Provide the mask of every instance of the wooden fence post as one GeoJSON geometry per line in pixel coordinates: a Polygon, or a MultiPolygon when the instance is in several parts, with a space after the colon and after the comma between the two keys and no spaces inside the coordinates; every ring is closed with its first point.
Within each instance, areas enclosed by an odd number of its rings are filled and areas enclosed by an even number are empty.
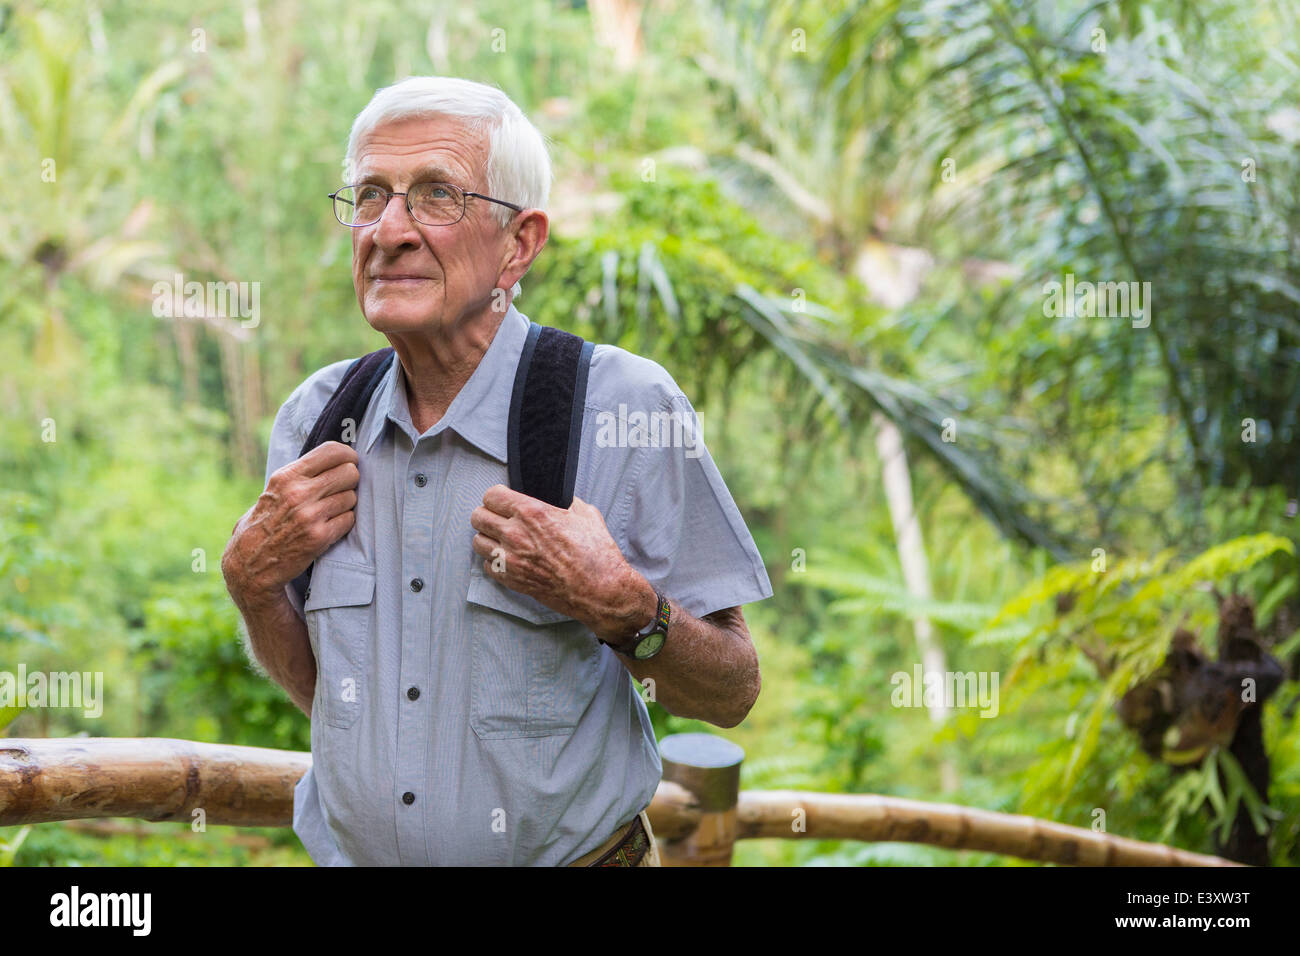
{"type": "Polygon", "coordinates": [[[740,769],[745,754],[741,747],[720,737],[705,733],[688,733],[666,736],[659,744],[663,767],[663,779],[681,786],[692,793],[700,809],[699,824],[693,831],[677,839],[660,840],[660,860],[664,866],[730,866],[733,846],[737,836],[737,806],[739,797],[740,769]]]}

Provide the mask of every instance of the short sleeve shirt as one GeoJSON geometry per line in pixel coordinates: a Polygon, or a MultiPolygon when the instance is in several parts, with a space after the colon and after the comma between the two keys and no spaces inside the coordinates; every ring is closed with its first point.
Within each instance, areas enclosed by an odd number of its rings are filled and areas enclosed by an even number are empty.
{"type": "MultiPolygon", "coordinates": [[[[480,363],[439,422],[420,435],[411,422],[401,362],[394,360],[355,431],[360,473],[354,528],[317,558],[305,603],[290,586],[285,592],[304,619],[318,668],[310,731],[313,765],[294,790],[294,829],[315,862],[322,865],[562,865],[592,850],[649,803],[663,770],[646,707],[626,667],[584,625],[485,576],[469,518],[490,486],[508,483],[506,459],[509,402],[529,320],[511,304],[480,363]]],[[[771,597],[771,586],[756,546],[706,447],[689,401],[662,366],[615,347],[598,344],[593,351],[574,494],[598,508],[624,556],[653,586],[697,616],[771,597]]],[[[266,477],[296,458],[308,432],[350,363],[325,366],[297,387],[275,416],[266,477]]]]}

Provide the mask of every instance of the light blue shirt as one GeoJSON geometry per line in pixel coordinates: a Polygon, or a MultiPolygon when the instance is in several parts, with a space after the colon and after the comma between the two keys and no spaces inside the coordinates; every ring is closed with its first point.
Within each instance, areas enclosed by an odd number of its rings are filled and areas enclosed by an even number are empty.
{"type": "MultiPolygon", "coordinates": [[[[478,367],[437,424],[418,435],[409,415],[401,363],[395,359],[356,429],[360,476],[354,528],[317,559],[304,608],[291,586],[285,591],[305,620],[318,671],[311,724],[312,767],[294,790],[294,829],[313,860],[322,865],[562,865],[592,850],[649,803],[663,770],[646,707],[623,663],[583,625],[487,577],[471,545],[470,515],[493,484],[506,484],[507,411],[529,322],[512,304],[478,367]]],[[[599,509],[624,556],[651,584],[696,616],[770,597],[772,588],[756,546],[703,442],[690,403],[663,367],[615,347],[598,345],[592,357],[575,494],[599,509]]],[[[269,444],[267,476],[297,458],[306,435],[350,363],[344,360],[319,370],[298,386],[277,414],[269,444]]]]}

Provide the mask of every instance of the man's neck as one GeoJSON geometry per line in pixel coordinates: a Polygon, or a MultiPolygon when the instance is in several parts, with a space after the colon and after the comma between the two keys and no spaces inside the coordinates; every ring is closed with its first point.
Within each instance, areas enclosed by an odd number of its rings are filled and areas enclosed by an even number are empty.
{"type": "Polygon", "coordinates": [[[408,410],[417,434],[422,434],[440,421],[461,389],[472,375],[486,353],[504,318],[502,313],[490,310],[471,320],[459,323],[445,334],[430,336],[426,334],[402,333],[387,335],[403,367],[408,410]]]}

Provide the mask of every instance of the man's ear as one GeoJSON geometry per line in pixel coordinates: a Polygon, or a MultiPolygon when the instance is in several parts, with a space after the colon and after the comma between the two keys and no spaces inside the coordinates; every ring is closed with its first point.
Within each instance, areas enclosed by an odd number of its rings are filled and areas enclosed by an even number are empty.
{"type": "Polygon", "coordinates": [[[509,289],[526,273],[547,242],[549,234],[549,220],[546,213],[539,209],[528,209],[516,215],[509,228],[512,234],[506,248],[506,252],[498,282],[498,287],[509,289]]]}

